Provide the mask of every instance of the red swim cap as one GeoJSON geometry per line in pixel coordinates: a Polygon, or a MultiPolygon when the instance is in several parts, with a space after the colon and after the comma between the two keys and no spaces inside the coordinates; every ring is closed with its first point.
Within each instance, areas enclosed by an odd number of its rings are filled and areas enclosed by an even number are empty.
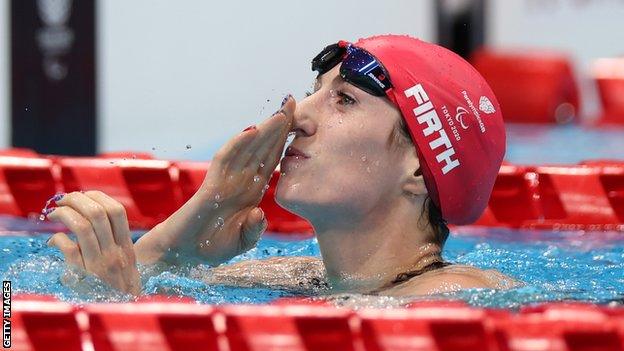
{"type": "Polygon", "coordinates": [[[407,36],[383,35],[358,40],[354,45],[370,52],[382,63],[388,72],[393,88],[387,92],[388,97],[400,110],[416,147],[425,183],[431,199],[441,210],[443,219],[452,224],[468,224],[477,220],[486,207],[505,152],[505,131],[500,107],[492,91],[484,79],[470,64],[454,53],[442,47],[407,36]]]}

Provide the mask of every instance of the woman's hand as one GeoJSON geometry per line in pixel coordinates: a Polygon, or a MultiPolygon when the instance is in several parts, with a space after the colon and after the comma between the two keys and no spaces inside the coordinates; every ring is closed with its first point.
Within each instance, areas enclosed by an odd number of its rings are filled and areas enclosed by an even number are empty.
{"type": "Polygon", "coordinates": [[[55,201],[57,206],[47,213],[47,219],[63,223],[77,238],[77,243],[73,241],[64,233],[56,233],[48,240],[48,245],[56,247],[61,250],[68,265],[95,275],[111,286],[124,292],[137,295],[141,292],[140,277],[136,264],[135,256],[125,209],[120,203],[100,191],[88,191],[83,193],[79,192],[72,192],[55,201]]]}
{"type": "Polygon", "coordinates": [[[183,264],[187,262],[200,261],[216,266],[254,247],[259,238],[266,228],[267,222],[261,209],[257,207],[268,185],[267,185],[280,159],[287,137],[292,125],[295,103],[293,97],[287,97],[281,111],[254,128],[248,129],[233,138],[217,152],[212,160],[203,183],[194,196],[174,214],[142,237],[135,245],[135,250],[139,263],[153,263],[157,261],[165,261],[172,264],[183,264]]]}

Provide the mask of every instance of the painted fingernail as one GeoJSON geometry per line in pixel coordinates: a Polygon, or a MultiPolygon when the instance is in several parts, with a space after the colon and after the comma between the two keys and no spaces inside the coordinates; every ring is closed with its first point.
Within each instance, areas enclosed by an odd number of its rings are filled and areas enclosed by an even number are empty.
{"type": "Polygon", "coordinates": [[[256,129],[256,126],[254,125],[252,125],[248,127],[243,130],[243,132],[247,132],[245,131],[256,129]]]}
{"type": "Polygon", "coordinates": [[[287,94],[289,95],[286,95],[283,99],[281,103],[281,107],[283,107],[287,102],[291,96],[291,94],[287,94]]]}
{"type": "Polygon", "coordinates": [[[53,202],[57,202],[61,200],[65,195],[65,193],[58,193],[56,194],[48,200],[48,203],[53,202]]]}
{"type": "Polygon", "coordinates": [[[46,217],[56,209],[56,207],[49,207],[51,208],[46,208],[42,211],[42,215],[46,217]]]}

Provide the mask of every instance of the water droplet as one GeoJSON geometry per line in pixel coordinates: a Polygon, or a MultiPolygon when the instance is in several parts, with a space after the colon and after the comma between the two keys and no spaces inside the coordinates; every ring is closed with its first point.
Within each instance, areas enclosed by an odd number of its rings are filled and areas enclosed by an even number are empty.
{"type": "Polygon", "coordinates": [[[201,215],[198,215],[197,218],[200,219],[201,219],[201,215]]]}
{"type": "Polygon", "coordinates": [[[262,162],[259,164],[260,168],[262,168],[266,165],[262,162]]]}
{"type": "Polygon", "coordinates": [[[270,186],[267,184],[264,186],[264,190],[268,190],[270,186]]]}
{"type": "Polygon", "coordinates": [[[44,221],[45,219],[45,217],[42,213],[39,217],[40,222],[41,221],[44,221]]]}
{"type": "Polygon", "coordinates": [[[219,208],[219,203],[217,202],[215,202],[213,206],[214,209],[215,207],[215,209],[219,208]]]}
{"type": "Polygon", "coordinates": [[[209,246],[210,245],[210,241],[208,240],[206,240],[205,243],[206,246],[209,246]]]}
{"type": "Polygon", "coordinates": [[[365,155],[362,155],[361,158],[362,162],[366,162],[367,158],[365,155]]]}
{"type": "Polygon", "coordinates": [[[193,147],[189,144],[187,144],[186,147],[187,150],[191,149],[193,147]]]}
{"type": "Polygon", "coordinates": [[[200,242],[199,244],[200,248],[203,248],[204,244],[200,242]]]}
{"type": "Polygon", "coordinates": [[[214,198],[216,200],[214,201],[219,201],[221,197],[219,193],[217,193],[214,198]]]}
{"type": "Polygon", "coordinates": [[[25,107],[25,111],[28,111],[28,107],[25,107]]]}
{"type": "Polygon", "coordinates": [[[215,228],[217,228],[221,229],[224,225],[224,219],[221,217],[217,217],[217,219],[215,223],[215,228]]]}
{"type": "Polygon", "coordinates": [[[259,182],[261,178],[259,175],[255,175],[257,176],[254,176],[253,181],[255,182],[259,182]]]}
{"type": "Polygon", "coordinates": [[[175,256],[177,259],[179,257],[179,253],[176,253],[175,256]]]}
{"type": "Polygon", "coordinates": [[[343,119],[339,119],[338,121],[340,125],[341,124],[343,123],[343,119]]]}

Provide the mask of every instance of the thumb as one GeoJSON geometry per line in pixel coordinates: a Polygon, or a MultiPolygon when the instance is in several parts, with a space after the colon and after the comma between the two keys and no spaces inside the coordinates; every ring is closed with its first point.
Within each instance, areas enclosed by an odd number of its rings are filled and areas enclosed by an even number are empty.
{"type": "Polygon", "coordinates": [[[247,216],[241,227],[241,246],[246,250],[250,249],[255,246],[255,245],[264,231],[266,230],[268,222],[265,217],[264,213],[261,208],[257,207],[249,211],[247,216]]]}

